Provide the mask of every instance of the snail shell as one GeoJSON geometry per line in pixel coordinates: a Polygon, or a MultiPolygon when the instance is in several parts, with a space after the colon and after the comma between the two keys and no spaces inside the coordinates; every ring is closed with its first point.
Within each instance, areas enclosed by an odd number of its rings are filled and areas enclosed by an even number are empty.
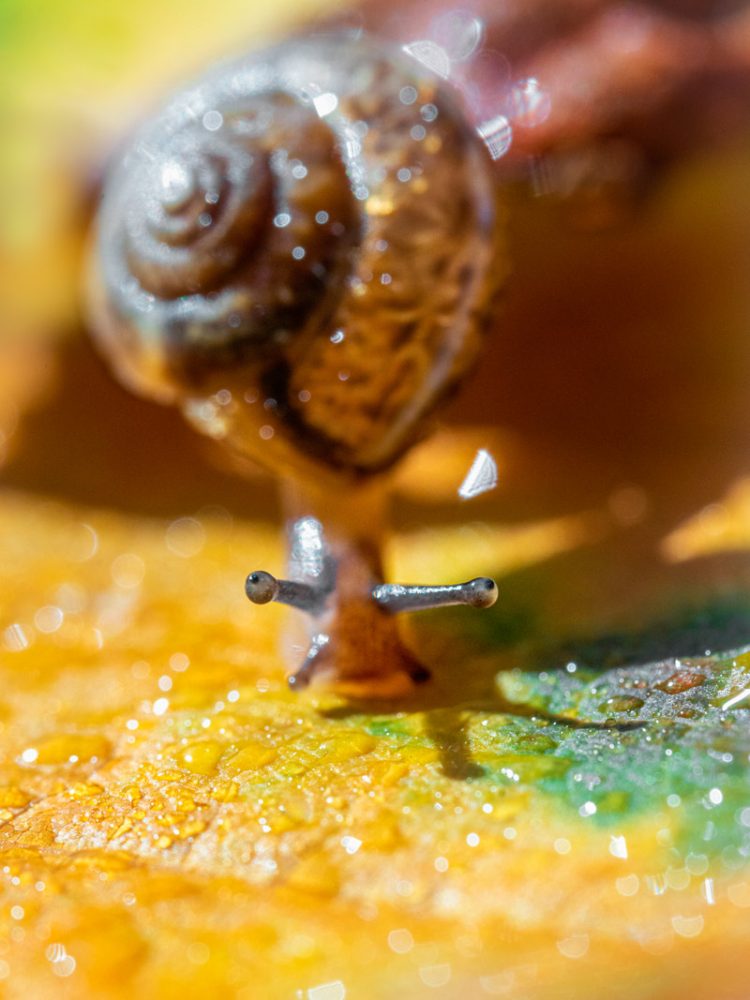
{"type": "Polygon", "coordinates": [[[488,156],[445,82],[400,50],[375,41],[341,36],[300,40],[224,65],[176,96],[138,135],[108,180],[98,222],[92,300],[99,340],[119,376],[132,388],[165,402],[177,402],[198,427],[272,466],[292,462],[297,456],[353,473],[371,473],[392,464],[421,432],[424,421],[475,359],[485,318],[504,271],[499,258],[499,225],[488,156]]]}

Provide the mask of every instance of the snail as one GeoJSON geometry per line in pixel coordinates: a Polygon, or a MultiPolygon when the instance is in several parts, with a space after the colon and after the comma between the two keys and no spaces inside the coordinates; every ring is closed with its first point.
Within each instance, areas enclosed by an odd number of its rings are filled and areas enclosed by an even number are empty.
{"type": "Polygon", "coordinates": [[[290,581],[256,570],[247,577],[246,594],[256,605],[277,599],[312,616],[311,651],[289,683],[300,688],[316,676],[343,688],[377,694],[401,692],[430,675],[401,641],[392,613],[449,603],[489,606],[498,594],[494,582],[484,578],[445,588],[385,585],[380,553],[389,470],[426,431],[435,409],[469,370],[479,351],[483,329],[504,275],[502,232],[488,155],[447,83],[394,45],[343,34],[295,40],[220,66],[175,96],[136,136],[106,181],[93,243],[89,301],[95,338],[119,379],[141,394],[178,406],[195,427],[278,473],[290,507],[290,581]]]}

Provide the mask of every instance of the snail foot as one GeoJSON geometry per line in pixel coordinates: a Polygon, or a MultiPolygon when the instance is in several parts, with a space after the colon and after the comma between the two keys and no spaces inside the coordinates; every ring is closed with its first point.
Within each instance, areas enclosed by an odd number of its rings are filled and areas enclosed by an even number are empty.
{"type": "Polygon", "coordinates": [[[384,699],[408,695],[415,687],[425,683],[431,678],[431,672],[402,645],[392,646],[385,657],[373,668],[363,671],[361,663],[353,659],[347,644],[338,645],[329,635],[319,634],[314,637],[304,660],[300,667],[286,679],[291,690],[300,691],[314,684],[334,689],[339,693],[346,696],[369,699],[384,699]]]}

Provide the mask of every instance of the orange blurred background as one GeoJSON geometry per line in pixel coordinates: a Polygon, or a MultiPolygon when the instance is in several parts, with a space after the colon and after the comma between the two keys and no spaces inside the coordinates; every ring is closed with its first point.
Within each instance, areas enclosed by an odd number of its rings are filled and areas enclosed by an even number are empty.
{"type": "MultiPolygon", "coordinates": [[[[483,522],[520,530],[565,522],[569,541],[529,548],[528,565],[559,555],[533,587],[556,629],[574,634],[669,616],[673,609],[744,592],[750,580],[750,435],[745,402],[750,376],[750,241],[750,139],[740,134],[721,148],[700,147],[659,176],[648,195],[606,227],[579,226],[560,203],[508,184],[508,243],[513,271],[482,363],[444,417],[445,432],[410,456],[398,477],[397,525],[414,529],[426,522],[483,522]],[[478,446],[488,446],[501,468],[499,489],[468,505],[457,502],[456,489],[478,446]]],[[[82,502],[172,516],[215,503],[247,517],[277,517],[275,491],[261,472],[237,476],[230,460],[184,427],[177,414],[131,397],[112,381],[89,344],[81,311],[81,258],[102,172],[132,127],[169,90],[212,58],[256,45],[324,16],[359,17],[331,3],[294,0],[272,7],[226,0],[211,7],[190,1],[24,4],[5,0],[0,25],[0,106],[7,137],[0,151],[0,443],[5,487],[82,502]]],[[[745,609],[728,627],[726,645],[744,633],[745,609]]]]}

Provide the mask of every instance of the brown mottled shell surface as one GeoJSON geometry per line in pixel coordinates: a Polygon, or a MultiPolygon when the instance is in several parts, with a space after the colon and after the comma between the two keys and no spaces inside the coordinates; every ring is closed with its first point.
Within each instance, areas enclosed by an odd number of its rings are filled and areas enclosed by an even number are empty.
{"type": "Polygon", "coordinates": [[[181,93],[138,133],[108,181],[98,223],[91,296],[98,339],[120,377],[136,390],[179,405],[199,428],[274,468],[304,463],[363,473],[385,468],[398,458],[423,429],[423,423],[475,359],[486,314],[504,273],[489,156],[469,126],[449,85],[399,49],[371,40],[340,36],[301,40],[221,66],[181,93]]]}

